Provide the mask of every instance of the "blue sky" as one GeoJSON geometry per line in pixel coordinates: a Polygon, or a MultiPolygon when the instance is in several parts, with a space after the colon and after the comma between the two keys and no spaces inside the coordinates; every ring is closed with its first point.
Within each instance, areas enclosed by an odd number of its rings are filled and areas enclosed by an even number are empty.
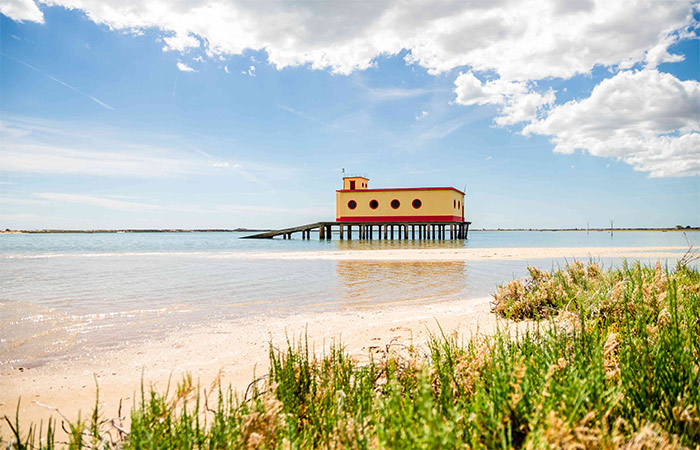
{"type": "Polygon", "coordinates": [[[317,2],[270,2],[258,12],[248,3],[200,1],[195,9],[186,2],[56,1],[49,5],[28,0],[11,0],[0,6],[0,228],[200,228],[279,227],[335,218],[335,190],[341,188],[341,171],[367,174],[372,187],[449,186],[467,190],[466,215],[475,227],[552,227],[619,226],[700,225],[700,74],[697,3],[623,3],[617,12],[602,2],[571,12],[564,2],[497,2],[470,12],[460,1],[398,6],[380,1],[371,10],[341,1],[330,9],[317,2]]]}

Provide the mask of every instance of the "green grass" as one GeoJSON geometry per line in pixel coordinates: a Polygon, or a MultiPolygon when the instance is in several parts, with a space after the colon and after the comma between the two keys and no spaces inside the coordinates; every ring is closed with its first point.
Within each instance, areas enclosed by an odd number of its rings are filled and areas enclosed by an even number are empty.
{"type": "MultiPolygon", "coordinates": [[[[201,390],[187,377],[169,394],[142,389],[142,398],[132,410],[129,433],[121,432],[95,408],[89,420],[62,425],[70,432],[66,448],[181,449],[382,449],[508,449],[512,448],[625,449],[700,448],[700,273],[682,264],[672,270],[629,263],[617,270],[603,270],[598,265],[577,263],[548,273],[530,269],[530,277],[499,287],[494,296],[494,312],[504,317],[533,320],[524,332],[501,329],[492,336],[460,341],[456,336],[434,335],[426,349],[393,346],[385,355],[360,366],[337,344],[327,354],[315,356],[303,341],[290,342],[283,353],[270,348],[270,375],[251,384],[244,396],[223,388],[201,390]]],[[[13,433],[3,442],[11,448],[51,449],[61,445],[53,439],[57,424],[20,431],[17,420],[8,419],[13,433]]]]}

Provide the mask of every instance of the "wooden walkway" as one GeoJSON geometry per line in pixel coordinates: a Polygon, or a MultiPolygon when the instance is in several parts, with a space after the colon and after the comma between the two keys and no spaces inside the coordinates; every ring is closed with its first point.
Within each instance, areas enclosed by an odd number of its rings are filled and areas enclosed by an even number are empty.
{"type": "Polygon", "coordinates": [[[301,239],[311,239],[311,232],[318,233],[319,240],[330,240],[335,232],[340,239],[353,239],[353,234],[355,230],[357,238],[366,240],[379,239],[387,240],[400,239],[410,240],[423,239],[439,240],[450,239],[466,239],[470,222],[317,222],[295,227],[265,232],[243,237],[245,239],[270,239],[280,236],[284,239],[292,239],[293,233],[301,233],[301,239]]]}

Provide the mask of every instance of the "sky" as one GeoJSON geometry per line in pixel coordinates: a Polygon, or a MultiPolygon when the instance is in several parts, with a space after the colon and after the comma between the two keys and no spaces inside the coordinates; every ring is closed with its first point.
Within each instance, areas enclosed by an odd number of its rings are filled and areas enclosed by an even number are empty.
{"type": "Polygon", "coordinates": [[[466,191],[466,217],[474,228],[610,227],[655,227],[700,225],[700,3],[679,1],[531,0],[301,1],[157,0],[0,0],[0,229],[189,228],[282,227],[335,219],[335,195],[344,174],[364,174],[375,188],[449,186],[466,191]]]}

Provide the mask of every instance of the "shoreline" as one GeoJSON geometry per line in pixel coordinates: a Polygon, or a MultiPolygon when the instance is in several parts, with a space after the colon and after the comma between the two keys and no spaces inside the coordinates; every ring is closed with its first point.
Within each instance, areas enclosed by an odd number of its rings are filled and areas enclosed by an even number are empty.
{"type": "MultiPolygon", "coordinates": [[[[129,411],[140,384],[164,392],[169,382],[172,388],[187,373],[203,388],[209,389],[219,378],[223,387],[230,386],[242,393],[255,377],[267,373],[269,344],[285,349],[287,340],[296,341],[305,335],[314,353],[321,354],[333,343],[340,341],[347,352],[359,361],[368,361],[371,354],[383,350],[389,345],[423,345],[431,333],[459,334],[466,338],[478,334],[488,334],[507,323],[490,312],[490,296],[438,303],[384,306],[365,310],[296,314],[289,316],[264,316],[226,321],[183,332],[174,329],[163,339],[87,355],[76,360],[56,361],[34,368],[0,368],[0,416],[14,417],[19,398],[21,423],[25,428],[30,423],[46,422],[50,416],[57,417],[56,408],[69,419],[74,420],[82,413],[83,418],[95,404],[95,382],[99,387],[99,404],[104,418],[117,418],[122,401],[122,415],[129,411]]],[[[4,421],[0,426],[0,434],[5,435],[9,431],[4,421]]]]}

